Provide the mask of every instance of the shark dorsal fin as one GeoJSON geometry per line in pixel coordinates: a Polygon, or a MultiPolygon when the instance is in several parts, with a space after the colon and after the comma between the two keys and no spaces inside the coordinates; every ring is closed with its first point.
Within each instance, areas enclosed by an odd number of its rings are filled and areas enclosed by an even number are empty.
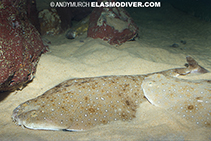
{"type": "Polygon", "coordinates": [[[205,73],[210,72],[204,68],[197,63],[192,57],[188,56],[186,58],[188,65],[187,63],[187,67],[191,74],[192,73],[205,73]]]}

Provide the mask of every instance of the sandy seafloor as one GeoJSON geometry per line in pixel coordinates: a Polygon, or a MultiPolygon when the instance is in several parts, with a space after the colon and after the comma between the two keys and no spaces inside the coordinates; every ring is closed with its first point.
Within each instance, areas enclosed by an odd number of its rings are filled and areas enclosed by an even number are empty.
{"type": "MultiPolygon", "coordinates": [[[[164,110],[152,105],[147,101],[141,104],[137,114],[137,118],[129,122],[116,122],[102,126],[98,126],[90,130],[81,132],[45,131],[40,131],[24,129],[14,124],[11,119],[12,112],[18,105],[27,100],[38,96],[63,81],[72,78],[77,78],[110,75],[121,75],[144,74],[168,69],[178,67],[183,67],[186,62],[185,57],[188,55],[192,56],[202,66],[211,71],[211,23],[206,22],[172,8],[169,4],[165,4],[160,8],[143,9],[143,8],[130,9],[131,14],[139,28],[139,38],[135,41],[127,42],[117,48],[108,44],[100,39],[96,39],[86,38],[86,34],[74,40],[65,39],[64,34],[52,37],[46,36],[45,38],[51,41],[49,52],[41,56],[34,80],[26,86],[23,90],[5,94],[1,94],[0,111],[0,140],[78,140],[211,140],[211,128],[199,127],[179,117],[171,115],[164,110]],[[168,47],[174,43],[180,44],[178,48],[168,47]],[[184,40],[187,42],[184,46],[180,41],[184,40]]],[[[188,79],[211,79],[211,73],[200,75],[193,75],[185,77],[188,79]]]]}

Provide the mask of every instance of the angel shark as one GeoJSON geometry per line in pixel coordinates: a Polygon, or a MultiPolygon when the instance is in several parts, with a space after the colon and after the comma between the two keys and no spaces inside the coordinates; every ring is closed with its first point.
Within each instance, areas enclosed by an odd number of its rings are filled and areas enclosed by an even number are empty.
{"type": "Polygon", "coordinates": [[[186,75],[192,73],[207,73],[208,71],[202,67],[191,57],[187,55],[186,59],[188,63],[185,68],[176,68],[159,72],[152,73],[144,75],[123,75],[107,76],[83,78],[76,78],[65,81],[47,91],[42,95],[27,101],[21,104],[13,111],[12,116],[13,122],[26,128],[41,130],[59,130],[78,131],[87,130],[99,125],[107,124],[113,121],[121,120],[122,121],[130,121],[136,117],[137,108],[139,107],[141,102],[148,101],[154,105],[176,113],[188,120],[195,123],[200,126],[211,127],[211,80],[192,81],[176,78],[180,75],[186,75]]]}

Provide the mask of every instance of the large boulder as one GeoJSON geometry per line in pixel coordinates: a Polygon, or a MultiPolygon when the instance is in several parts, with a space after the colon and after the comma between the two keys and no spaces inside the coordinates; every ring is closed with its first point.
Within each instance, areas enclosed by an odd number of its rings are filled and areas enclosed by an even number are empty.
{"type": "MultiPolygon", "coordinates": [[[[120,45],[125,42],[133,39],[137,36],[138,32],[138,28],[131,17],[129,16],[128,12],[123,9],[124,8],[116,7],[103,7],[99,8],[94,8],[94,9],[91,14],[90,17],[89,27],[87,35],[89,37],[96,38],[100,38],[106,41],[108,41],[109,44],[114,45],[120,45]]],[[[109,2],[114,2],[114,0],[109,0],[109,2]]],[[[100,2],[102,2],[102,0],[97,1],[100,2]]]]}
{"type": "Polygon", "coordinates": [[[42,40],[39,33],[33,25],[29,21],[27,17],[27,4],[26,6],[27,0],[4,0],[0,2],[0,73],[0,91],[5,91],[14,90],[21,87],[24,84],[33,79],[33,78],[40,55],[46,51],[47,51],[47,47],[43,45],[42,40]]]}
{"type": "Polygon", "coordinates": [[[40,20],[40,23],[41,35],[56,35],[61,33],[62,31],[61,25],[61,21],[59,16],[56,10],[57,9],[52,8],[50,9],[45,9],[39,12],[39,16],[38,16],[40,20]]]}

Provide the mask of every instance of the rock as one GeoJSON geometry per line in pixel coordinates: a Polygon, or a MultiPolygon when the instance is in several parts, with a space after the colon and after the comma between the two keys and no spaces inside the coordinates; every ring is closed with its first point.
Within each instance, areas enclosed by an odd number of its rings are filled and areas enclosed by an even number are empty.
{"type": "Polygon", "coordinates": [[[175,43],[171,45],[168,47],[178,48],[179,46],[179,45],[175,43]]]}
{"type": "Polygon", "coordinates": [[[57,9],[51,8],[53,9],[45,9],[41,11],[40,11],[38,16],[40,20],[40,24],[41,34],[44,35],[56,35],[62,32],[61,23],[61,21],[59,16],[56,10],[57,9]]]}
{"type": "MultiPolygon", "coordinates": [[[[138,28],[131,17],[129,16],[128,12],[123,9],[124,8],[116,7],[111,8],[107,7],[105,8],[103,7],[99,8],[94,8],[90,16],[90,21],[89,25],[88,34],[87,32],[88,37],[91,37],[95,39],[98,38],[100,38],[106,41],[108,41],[109,44],[114,45],[120,45],[125,42],[133,39],[137,36],[138,32],[138,28]]],[[[109,0],[109,2],[113,2],[113,0],[109,0]]],[[[101,0],[97,2],[102,2],[102,0],[101,0]]]]}
{"type": "Polygon", "coordinates": [[[38,60],[41,54],[47,51],[47,47],[43,45],[39,32],[36,29],[29,21],[27,17],[26,6],[26,0],[8,0],[6,1],[1,1],[0,4],[0,62],[0,91],[7,91],[14,90],[21,87],[26,83],[33,79],[35,73],[38,60]]]}
{"type": "Polygon", "coordinates": [[[179,41],[183,44],[186,44],[186,41],[184,40],[179,41]]]}

